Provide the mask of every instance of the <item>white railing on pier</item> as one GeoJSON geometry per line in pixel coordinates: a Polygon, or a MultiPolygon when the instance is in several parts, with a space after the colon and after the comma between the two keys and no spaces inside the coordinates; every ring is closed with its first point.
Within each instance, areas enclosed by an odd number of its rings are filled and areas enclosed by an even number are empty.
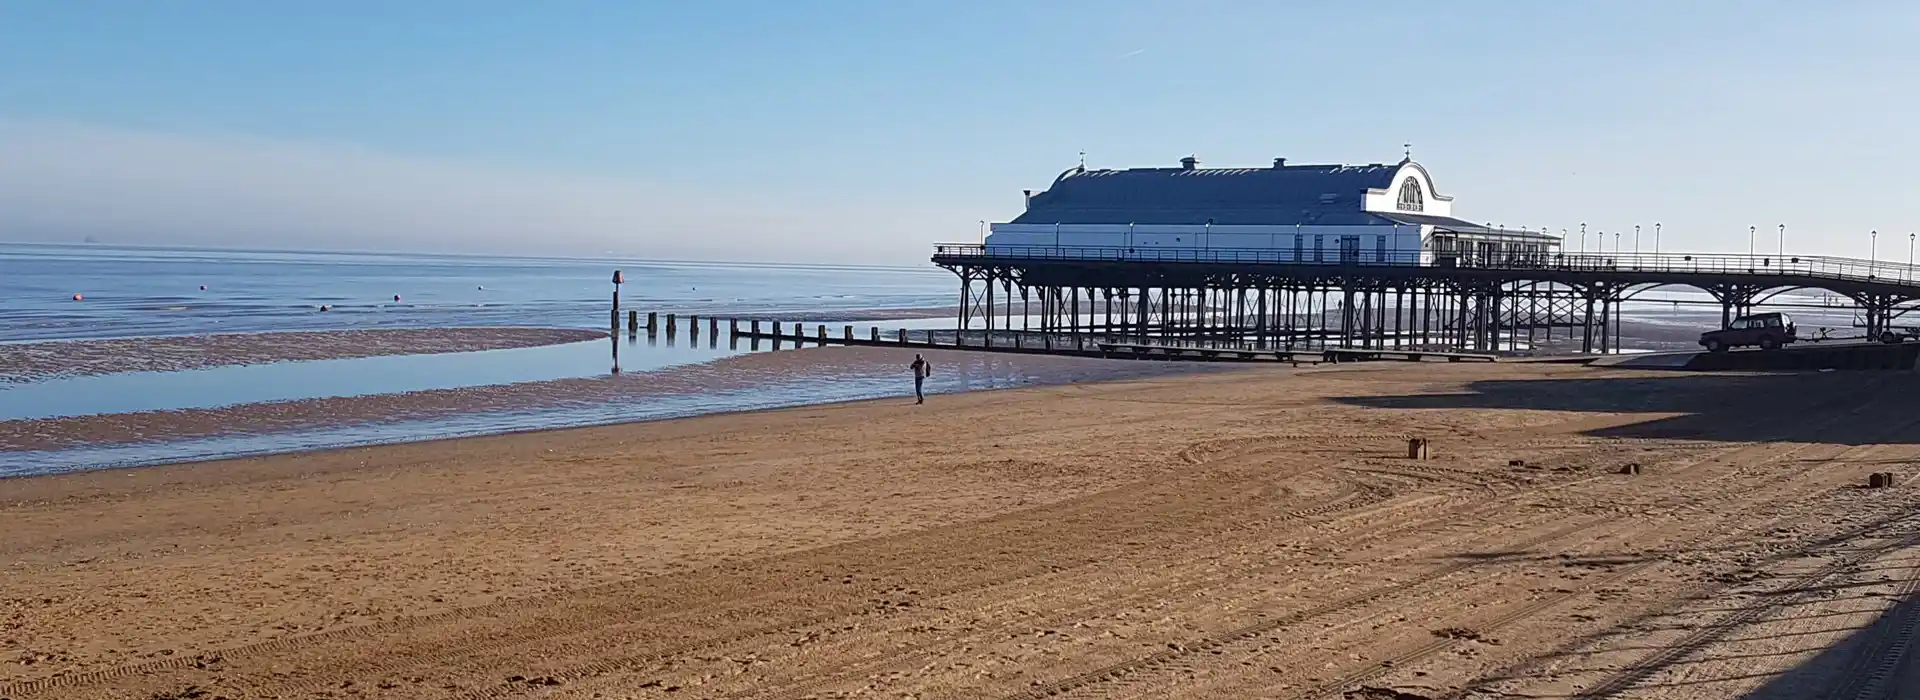
{"type": "Polygon", "coordinates": [[[1497,270],[1748,275],[1774,278],[1796,276],[1835,280],[1920,286],[1920,265],[1828,256],[1788,256],[1705,253],[1621,253],[1437,252],[1350,250],[1307,251],[1297,259],[1294,251],[1282,249],[1235,249],[1080,247],[986,245],[974,244],[936,244],[935,258],[966,258],[1026,260],[1223,263],[1346,266],[1411,266],[1497,270]]]}

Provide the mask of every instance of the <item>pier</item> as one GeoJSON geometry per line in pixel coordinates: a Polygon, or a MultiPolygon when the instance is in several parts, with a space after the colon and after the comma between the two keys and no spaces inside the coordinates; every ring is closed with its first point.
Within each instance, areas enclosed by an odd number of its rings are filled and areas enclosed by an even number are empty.
{"type": "Polygon", "coordinates": [[[1249,343],[1254,348],[1348,348],[1474,352],[1513,351],[1545,341],[1578,339],[1580,352],[1604,354],[1618,350],[1621,304],[1658,288],[1687,287],[1710,294],[1721,307],[1723,323],[1792,290],[1820,289],[1851,301],[1869,337],[1877,337],[1920,301],[1920,269],[1910,265],[1836,257],[1681,253],[1506,255],[1419,255],[1302,263],[1272,249],[1217,250],[943,244],[935,247],[932,262],[955,273],[960,282],[957,328],[990,331],[1037,324],[1042,331],[1089,333],[1148,342],[1200,339],[1249,343]]]}
{"type": "Polygon", "coordinates": [[[1024,208],[1011,220],[984,226],[980,242],[935,245],[931,262],[954,273],[960,281],[956,330],[1066,332],[1140,344],[1204,341],[1243,344],[1254,350],[1343,349],[1512,354],[1548,346],[1561,353],[1606,354],[1620,350],[1623,306],[1656,289],[1683,287],[1702,291],[1721,307],[1722,324],[1794,290],[1823,290],[1852,304],[1868,337],[1879,337],[1920,298],[1920,273],[1911,265],[1822,256],[1660,252],[1660,226],[1652,226],[1653,253],[1641,253],[1636,226],[1634,252],[1622,252],[1618,230],[1608,252],[1605,232],[1593,231],[1596,250],[1587,251],[1587,224],[1578,225],[1579,251],[1567,249],[1574,233],[1490,225],[1456,218],[1454,197],[1439,194],[1431,173],[1409,153],[1399,163],[1295,164],[1276,157],[1270,166],[1203,168],[1191,154],[1172,167],[1067,168],[1043,192],[1023,191],[1024,208]]]}
{"type": "MultiPolygon", "coordinates": [[[[1619,351],[1620,306],[1652,290],[1686,286],[1707,293],[1720,305],[1723,322],[1794,290],[1818,290],[1851,302],[1870,339],[1880,337],[1920,303],[1920,266],[1836,257],[1677,253],[1655,254],[1445,255],[1433,260],[1353,260],[1308,264],[1282,258],[1270,250],[1143,251],[1138,249],[1025,247],[945,244],[936,246],[932,261],[960,278],[960,309],[952,328],[908,330],[640,312],[613,313],[616,334],[624,317],[626,334],[700,339],[749,349],[839,345],[1186,361],[1307,363],[1369,361],[1484,361],[1532,354],[1543,341],[1576,341],[1580,356],[1601,356],[1619,351]]],[[[1912,367],[1911,355],[1804,342],[1790,359],[1747,357],[1697,360],[1690,369],[1747,369],[1912,367]]]]}
{"type": "MultiPolygon", "coordinates": [[[[936,247],[933,262],[960,278],[960,311],[952,328],[907,330],[625,311],[626,333],[720,341],[750,349],[839,345],[1186,361],[1309,363],[1367,361],[1484,361],[1527,354],[1542,341],[1578,340],[1579,355],[1594,356],[1618,352],[1620,306],[1644,293],[1663,288],[1688,287],[1709,293],[1721,307],[1723,322],[1792,290],[1816,289],[1852,302],[1870,338],[1879,337],[1920,302],[1920,267],[1823,255],[1787,257],[1680,253],[1631,255],[1561,254],[1533,257],[1447,256],[1435,261],[1353,261],[1316,264],[1276,259],[1271,250],[1148,251],[1100,248],[1029,248],[947,243],[936,247]]],[[[1804,343],[1789,362],[1747,357],[1699,360],[1694,368],[1911,367],[1911,360],[1871,350],[1821,350],[1804,343]]]]}
{"type": "MultiPolygon", "coordinates": [[[[1115,357],[1275,362],[1405,360],[1472,361],[1518,355],[1608,355],[1620,352],[1625,306],[1662,289],[1697,289],[1719,307],[1722,327],[1762,306],[1797,307],[1784,293],[1823,291],[1820,309],[1850,308],[1866,338],[1894,340],[1916,334],[1897,321],[1920,306],[1920,266],[1831,256],[1666,252],[1638,253],[1621,251],[1618,231],[1611,251],[1586,249],[1587,226],[1580,225],[1580,250],[1566,250],[1568,235],[1488,225],[1455,218],[1453,198],[1439,193],[1428,170],[1409,155],[1398,163],[1300,165],[1276,157],[1270,167],[1201,168],[1193,155],[1173,166],[1090,170],[1083,164],[1060,173],[1045,192],[1023,191],[1024,209],[1010,221],[982,226],[981,242],[936,244],[929,260],[958,278],[957,313],[951,330],[856,336],[850,326],[839,332],[754,323],[727,331],[752,342],[881,345],[1115,357]]],[[[652,333],[661,322],[649,313],[645,327],[652,333]]],[[[674,335],[676,320],[668,315],[663,330],[674,335]]],[[[1660,251],[1658,224],[1651,239],[1660,251]]]]}

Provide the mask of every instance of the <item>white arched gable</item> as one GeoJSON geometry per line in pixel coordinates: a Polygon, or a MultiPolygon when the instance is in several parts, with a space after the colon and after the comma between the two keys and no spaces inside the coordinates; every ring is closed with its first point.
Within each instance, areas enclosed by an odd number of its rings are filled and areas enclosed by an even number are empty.
{"type": "Polygon", "coordinates": [[[1451,207],[1452,197],[1441,195],[1435,189],[1430,175],[1422,165],[1411,161],[1403,161],[1386,188],[1369,189],[1364,198],[1364,209],[1372,212],[1414,214],[1448,217],[1452,216],[1451,207]],[[1418,208],[1408,208],[1403,202],[1409,203],[1418,201],[1418,208]],[[1409,197],[1417,192],[1417,199],[1409,197]]]}

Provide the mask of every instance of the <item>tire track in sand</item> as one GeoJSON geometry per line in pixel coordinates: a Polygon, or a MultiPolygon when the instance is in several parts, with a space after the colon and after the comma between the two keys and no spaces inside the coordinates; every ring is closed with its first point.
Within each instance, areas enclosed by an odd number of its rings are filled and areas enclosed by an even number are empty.
{"type": "MultiPolygon", "coordinates": [[[[1110,683],[1137,672],[1150,672],[1200,652],[1211,652],[1228,644],[1247,640],[1278,628],[1296,625],[1428,585],[1483,565],[1472,561],[1440,568],[1406,581],[1365,592],[1283,617],[1254,623],[1155,654],[1124,661],[1007,696],[1008,700],[1052,697],[1099,684],[1110,683]]],[[[1764,443],[1739,445],[1695,461],[1694,465],[1715,461],[1724,461],[1743,452],[1765,450],[1759,463],[1774,464],[1822,445],[1810,442],[1783,449],[1764,443]]],[[[1884,388],[1866,401],[1837,397],[1825,403],[1847,402],[1856,404],[1853,410],[1835,415],[1811,428],[1810,433],[1815,434],[1864,412],[1878,402],[1889,390],[1884,388]]],[[[1592,523],[1575,525],[1512,545],[1514,550],[1527,550],[1578,533],[1592,523]]],[[[1498,621],[1502,627],[1520,621],[1576,596],[1576,592],[1555,597],[1522,608],[1522,614],[1498,621]]],[[[1377,666],[1340,680],[1350,685],[1383,674],[1386,669],[1377,666]]],[[[1401,663],[1435,653],[1451,644],[1431,644],[1418,649],[1401,663]]],[[[1804,467],[1801,471],[1784,474],[1773,480],[1776,484],[1812,467],[1804,467]]],[[[1332,691],[1336,686],[1329,684],[1326,689],[1308,693],[1302,697],[1310,697],[1332,691]]],[[[1752,463],[1741,461],[1742,468],[1751,468],[1752,463]]]]}
{"type": "MultiPolygon", "coordinates": [[[[1758,465],[1750,463],[1741,465],[1741,471],[1753,471],[1756,467],[1780,462],[1815,448],[1836,449],[1833,455],[1802,461],[1799,469],[1775,473],[1763,472],[1764,487],[1742,489],[1747,496],[1766,488],[1787,487],[1781,497],[1790,499],[1797,490],[1791,482],[1817,472],[1822,465],[1833,462],[1863,460],[1895,446],[1874,443],[1850,446],[1839,446],[1820,443],[1804,443],[1772,456],[1758,465]]],[[[1597,580],[1583,583],[1580,587],[1526,604],[1510,612],[1499,615],[1474,630],[1485,633],[1518,624],[1576,598],[1592,593],[1667,563],[1657,558],[1610,572],[1597,580]]],[[[1342,692],[1457,645],[1457,639],[1442,638],[1390,657],[1293,697],[1314,698],[1342,692]]],[[[1784,521],[1802,522],[1819,519],[1824,515],[1816,512],[1774,518],[1760,525],[1728,529],[1717,527],[1702,528],[1709,534],[1706,547],[1713,547],[1736,540],[1747,532],[1777,528],[1784,521]]],[[[1825,542],[1846,540],[1888,526],[1885,522],[1858,527],[1825,542]]],[[[1895,435],[1920,424],[1920,419],[1891,424],[1880,435],[1895,435]]],[[[1729,514],[1713,519],[1715,523],[1736,522],[1748,516],[1746,509],[1732,509],[1729,514]]],[[[1854,415],[1866,412],[1879,397],[1886,395],[1884,391],[1848,413],[1854,415]]],[[[1685,523],[1670,521],[1657,529],[1663,529],[1685,523]]]]}
{"type": "MultiPolygon", "coordinates": [[[[590,665],[587,677],[620,670],[630,670],[639,664],[652,663],[698,651],[712,650],[716,645],[703,644],[694,649],[676,650],[670,653],[654,653],[608,660],[590,665]]],[[[1669,468],[1660,469],[1658,478],[1672,478],[1687,469],[1724,457],[1727,453],[1741,450],[1754,449],[1753,444],[1722,447],[1711,453],[1669,468]]],[[[480,698],[498,698],[524,694],[529,689],[513,686],[505,686],[466,694],[461,697],[480,698]]],[[[570,682],[579,680],[580,674],[577,669],[568,669],[552,677],[570,682]]],[[[1796,418],[1780,419],[1781,426],[1807,427],[1796,418]]],[[[1835,416],[1828,421],[1818,424],[1823,427],[1845,417],[1835,416]]],[[[1596,476],[1578,480],[1582,482],[1595,480],[1607,477],[1596,476]]],[[[1435,467],[1433,471],[1450,473],[1456,471],[1435,467]]],[[[1777,456],[1782,459],[1792,452],[1777,452],[1777,456]]],[[[1608,443],[1596,443],[1595,448],[1604,448],[1608,443]]],[[[1804,445],[1797,449],[1804,449],[1812,445],[1804,445]]],[[[809,686],[820,685],[809,682],[809,686]]]]}
{"type": "MultiPolygon", "coordinates": [[[[951,527],[838,544],[718,567],[702,573],[755,581],[779,581],[787,576],[746,576],[771,568],[829,568],[837,556],[848,569],[859,569],[859,563],[888,560],[872,550],[902,549],[909,557],[894,568],[937,568],[950,546],[912,546],[926,539],[964,540],[996,537],[1009,542],[1034,540],[1059,531],[1060,522],[1112,525],[1105,530],[1085,532],[1084,548],[1062,543],[1060,558],[986,576],[964,576],[943,595],[951,595],[1051,573],[1099,561],[1088,552],[1153,531],[1158,520],[1215,522],[1228,502],[1259,498],[1228,472],[1136,482],[1086,496],[951,527]],[[1100,517],[1113,510],[1130,511],[1133,517],[1100,517]],[[1195,483],[1207,488],[1190,490],[1195,483]]],[[[509,599],[483,605],[210,651],[230,669],[248,660],[283,656],[332,644],[371,641],[428,628],[519,619],[522,623],[492,637],[469,633],[443,638],[439,646],[416,653],[370,653],[356,660],[360,668],[378,673],[408,668],[476,651],[520,645],[620,624],[656,619],[650,613],[672,614],[677,593],[696,598],[717,597],[710,580],[687,581],[685,574],[632,580],[530,598],[509,599]]],[[[196,655],[179,656],[91,672],[23,681],[0,687],[0,697],[26,696],[55,689],[150,677],[165,672],[192,672],[205,660],[196,655]]],[[[1264,452],[1264,443],[1229,440],[1197,443],[1176,453],[1176,459],[1191,467],[1218,465],[1264,452]]],[[[795,593],[791,587],[769,583],[759,596],[723,598],[737,607],[766,602],[795,593]]],[[[315,684],[336,681],[343,669],[315,674],[315,684]]]]}

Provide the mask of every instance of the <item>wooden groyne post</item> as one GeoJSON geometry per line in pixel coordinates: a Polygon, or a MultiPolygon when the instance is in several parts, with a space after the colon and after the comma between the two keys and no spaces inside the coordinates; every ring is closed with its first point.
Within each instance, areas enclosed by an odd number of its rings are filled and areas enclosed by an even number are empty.
{"type": "Polygon", "coordinates": [[[624,281],[623,272],[617,269],[613,272],[612,279],[613,290],[612,297],[612,308],[610,318],[612,332],[616,334],[619,330],[620,288],[624,281]]]}

